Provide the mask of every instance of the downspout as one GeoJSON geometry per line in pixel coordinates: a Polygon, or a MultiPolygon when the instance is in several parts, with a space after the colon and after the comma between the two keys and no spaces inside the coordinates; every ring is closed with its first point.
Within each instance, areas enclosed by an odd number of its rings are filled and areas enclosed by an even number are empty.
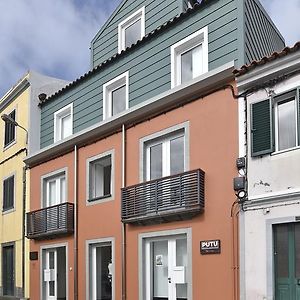
{"type": "Polygon", "coordinates": [[[77,186],[78,180],[78,160],[77,145],[75,145],[74,148],[74,300],[78,300],[78,190],[77,186]]]}
{"type": "MultiPolygon", "coordinates": [[[[126,300],[127,293],[126,292],[126,224],[122,223],[122,274],[122,300],[126,300]]],[[[126,131],[125,124],[123,124],[122,127],[122,187],[123,189],[126,185],[126,131]]]]}
{"type": "MultiPolygon", "coordinates": [[[[25,245],[26,225],[26,181],[26,172],[27,168],[25,165],[23,168],[23,194],[22,198],[23,202],[22,221],[23,224],[22,229],[22,289],[23,287],[22,295],[25,300],[25,297],[25,253],[25,245]]],[[[27,155],[27,150],[26,152],[26,157],[27,155]]]]}

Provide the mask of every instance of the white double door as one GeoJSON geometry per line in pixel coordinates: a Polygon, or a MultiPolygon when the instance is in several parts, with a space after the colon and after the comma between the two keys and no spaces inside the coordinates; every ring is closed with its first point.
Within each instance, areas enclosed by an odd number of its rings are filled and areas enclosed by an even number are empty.
{"type": "Polygon", "coordinates": [[[178,236],[179,237],[174,237],[159,239],[150,239],[145,241],[145,288],[145,300],[188,300],[187,293],[188,286],[186,273],[188,265],[187,252],[187,241],[186,237],[178,236]]]}

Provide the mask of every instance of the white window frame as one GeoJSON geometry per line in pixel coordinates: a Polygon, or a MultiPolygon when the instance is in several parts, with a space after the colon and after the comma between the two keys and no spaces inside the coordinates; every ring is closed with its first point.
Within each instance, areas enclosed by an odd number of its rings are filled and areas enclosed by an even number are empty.
{"type": "Polygon", "coordinates": [[[125,104],[125,109],[126,111],[129,107],[129,73],[128,71],[111,80],[103,85],[103,120],[112,117],[112,92],[125,85],[125,89],[126,93],[125,98],[126,103],[125,104]]]}
{"type": "Polygon", "coordinates": [[[86,160],[86,205],[92,205],[105,202],[110,201],[114,199],[114,149],[107,151],[98,155],[91,157],[86,160]],[[92,163],[108,156],[112,157],[111,158],[111,191],[110,196],[106,196],[94,198],[90,198],[90,168],[92,163]]]}
{"type": "Polygon", "coordinates": [[[62,140],[61,133],[61,124],[62,118],[70,114],[71,118],[71,127],[72,131],[71,136],[73,133],[73,103],[72,103],[68,105],[59,110],[54,113],[54,142],[56,142],[62,140]]]}
{"type": "MultiPolygon", "coordinates": [[[[170,145],[171,140],[181,137],[183,137],[184,141],[184,158],[186,154],[185,132],[182,128],[180,131],[168,134],[152,142],[150,140],[150,142],[146,144],[146,180],[149,181],[150,179],[150,148],[156,145],[162,144],[162,178],[168,176],[170,176],[170,145]]],[[[187,171],[186,170],[186,163],[184,160],[184,168],[183,172],[187,171]]]]}
{"type": "Polygon", "coordinates": [[[295,115],[296,127],[295,125],[296,131],[296,137],[295,135],[296,141],[296,145],[297,146],[280,150],[279,149],[279,130],[278,121],[279,123],[278,114],[278,104],[281,104],[279,103],[284,102],[290,98],[284,99],[282,99],[275,102],[275,152],[284,152],[288,150],[294,149],[298,147],[300,142],[298,138],[298,114],[297,110],[298,110],[297,102],[297,98],[296,94],[293,100],[292,99],[292,98],[289,100],[294,102],[295,111],[295,115]]]}
{"type": "Polygon", "coordinates": [[[56,181],[56,185],[58,184],[58,188],[56,190],[56,197],[60,197],[60,189],[61,185],[57,183],[62,179],[60,178],[65,178],[65,193],[64,202],[61,202],[62,199],[60,199],[60,203],[66,203],[68,198],[68,179],[67,168],[63,168],[50,173],[45,175],[41,177],[41,207],[44,208],[49,207],[49,196],[48,198],[49,192],[49,183],[53,181],[56,181]]]}
{"type": "Polygon", "coordinates": [[[142,39],[145,35],[145,5],[138,10],[134,13],[118,24],[118,50],[119,54],[122,50],[125,50],[125,30],[134,23],[138,20],[141,19],[141,36],[138,40],[142,39]]]}
{"type": "Polygon", "coordinates": [[[202,44],[202,59],[203,61],[202,72],[199,76],[207,72],[208,72],[208,28],[207,26],[185,38],[182,40],[171,46],[171,89],[181,84],[181,55],[194,48],[202,44]]]}

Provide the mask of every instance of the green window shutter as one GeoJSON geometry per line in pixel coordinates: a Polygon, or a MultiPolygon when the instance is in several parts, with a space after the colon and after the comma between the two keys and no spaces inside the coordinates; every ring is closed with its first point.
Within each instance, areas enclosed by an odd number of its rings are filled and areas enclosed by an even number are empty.
{"type": "Polygon", "coordinates": [[[251,152],[252,156],[258,156],[268,154],[274,151],[273,140],[272,127],[273,129],[272,122],[272,105],[271,98],[263,101],[251,104],[251,152]]]}
{"type": "Polygon", "coordinates": [[[300,88],[297,88],[296,96],[297,106],[298,110],[297,108],[297,116],[298,132],[298,144],[297,144],[299,147],[300,143],[300,88]]]}

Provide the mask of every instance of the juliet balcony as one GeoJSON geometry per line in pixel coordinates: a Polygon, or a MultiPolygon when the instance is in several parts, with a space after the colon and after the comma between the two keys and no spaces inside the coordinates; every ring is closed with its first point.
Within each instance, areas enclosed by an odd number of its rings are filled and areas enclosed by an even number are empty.
{"type": "Polygon", "coordinates": [[[205,173],[200,169],[195,170],[154,180],[131,186],[122,189],[121,218],[124,223],[138,224],[142,225],[189,219],[203,212],[204,208],[204,189],[205,173]]]}
{"type": "Polygon", "coordinates": [[[74,230],[74,203],[63,203],[54,206],[48,207],[31,212],[27,213],[27,238],[32,239],[49,239],[54,238],[58,236],[69,235],[73,234],[74,230]]]}

